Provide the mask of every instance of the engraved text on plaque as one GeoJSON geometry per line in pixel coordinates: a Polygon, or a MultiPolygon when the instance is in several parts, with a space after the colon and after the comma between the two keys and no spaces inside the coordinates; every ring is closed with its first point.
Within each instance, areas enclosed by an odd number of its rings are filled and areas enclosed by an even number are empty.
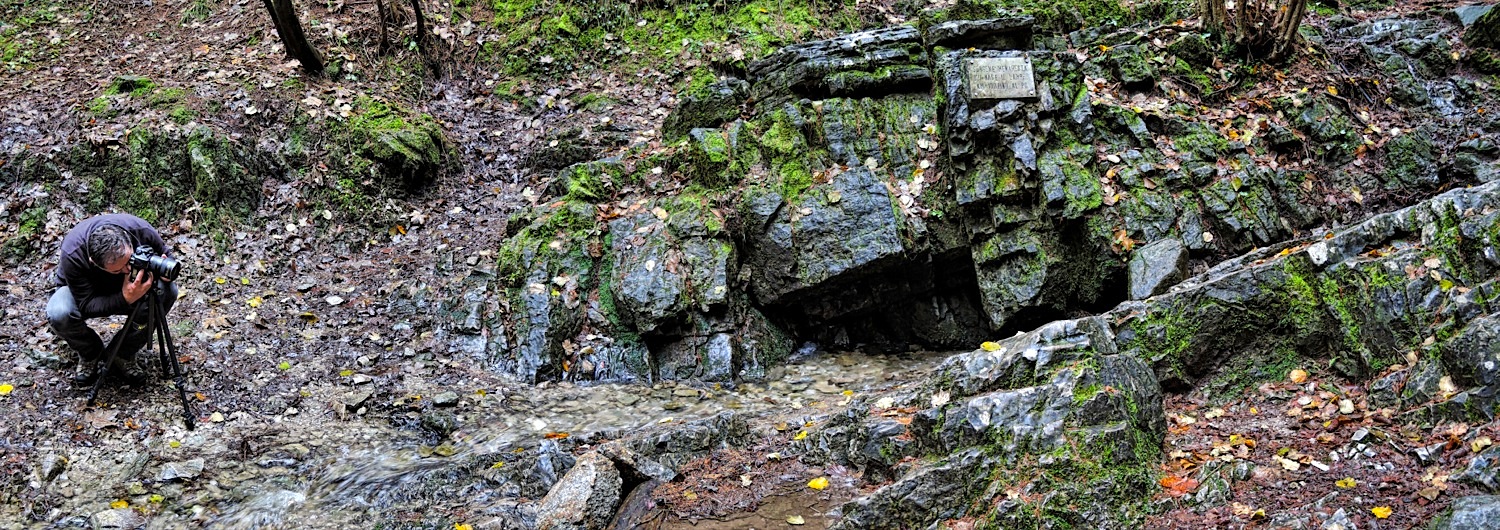
{"type": "Polygon", "coordinates": [[[1032,66],[1029,57],[1005,57],[1003,58],[969,58],[964,61],[967,74],[968,95],[970,99],[1012,99],[1033,98],[1037,96],[1032,66]]]}

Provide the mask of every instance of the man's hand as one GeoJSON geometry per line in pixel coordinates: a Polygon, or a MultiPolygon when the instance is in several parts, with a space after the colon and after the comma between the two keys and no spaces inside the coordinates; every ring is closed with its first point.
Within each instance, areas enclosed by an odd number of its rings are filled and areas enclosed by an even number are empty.
{"type": "Polygon", "coordinates": [[[152,276],[144,270],[134,270],[127,273],[126,283],[122,286],[122,294],[128,304],[133,304],[145,295],[152,286],[152,276]]]}

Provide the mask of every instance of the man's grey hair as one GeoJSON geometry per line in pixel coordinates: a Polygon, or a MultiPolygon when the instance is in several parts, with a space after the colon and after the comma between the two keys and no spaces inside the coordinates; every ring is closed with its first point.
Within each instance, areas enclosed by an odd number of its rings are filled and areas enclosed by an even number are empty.
{"type": "Polygon", "coordinates": [[[131,249],[131,239],[129,235],[122,227],[112,224],[107,224],[95,228],[90,234],[87,241],[87,250],[90,258],[96,266],[102,267],[126,255],[131,249]]]}

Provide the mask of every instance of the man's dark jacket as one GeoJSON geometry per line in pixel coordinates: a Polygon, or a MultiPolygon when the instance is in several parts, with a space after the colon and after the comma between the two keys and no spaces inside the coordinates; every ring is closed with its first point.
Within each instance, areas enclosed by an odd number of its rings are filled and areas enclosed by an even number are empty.
{"type": "Polygon", "coordinates": [[[111,224],[121,227],[131,239],[131,248],[143,244],[149,245],[159,254],[168,256],[165,243],[156,230],[148,222],[129,214],[106,214],[84,220],[68,232],[62,241],[59,262],[55,274],[55,285],[69,287],[81,313],[86,318],[125,313],[129,307],[121,293],[126,274],[111,274],[98,267],[91,265],[87,252],[87,241],[90,234],[100,226],[111,224]]]}

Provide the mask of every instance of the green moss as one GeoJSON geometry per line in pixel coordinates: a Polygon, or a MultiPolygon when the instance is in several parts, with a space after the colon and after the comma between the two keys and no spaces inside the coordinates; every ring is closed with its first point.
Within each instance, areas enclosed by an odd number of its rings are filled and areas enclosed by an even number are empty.
{"type": "MultiPolygon", "coordinates": [[[[409,194],[421,189],[434,179],[453,157],[451,147],[436,120],[428,115],[416,113],[383,100],[367,97],[355,99],[353,115],[344,121],[330,123],[328,135],[330,142],[328,166],[338,186],[331,190],[333,204],[353,217],[380,224],[378,209],[370,208],[378,199],[409,194]]],[[[316,190],[309,195],[320,195],[316,190]]]]}
{"type": "Polygon", "coordinates": [[[17,227],[13,232],[0,236],[0,258],[10,262],[22,262],[36,250],[33,239],[41,232],[45,225],[48,208],[47,204],[38,204],[21,212],[17,220],[17,227]]]}
{"type": "Polygon", "coordinates": [[[599,232],[595,216],[595,207],[588,202],[568,200],[560,207],[549,210],[502,244],[498,254],[496,276],[508,287],[519,288],[523,280],[534,268],[556,262],[568,256],[579,262],[593,262],[592,258],[584,255],[588,240],[597,238],[599,232]]]}
{"type": "Polygon", "coordinates": [[[1193,347],[1198,337],[1199,329],[1203,324],[1198,315],[1190,313],[1186,304],[1178,299],[1168,304],[1156,306],[1146,313],[1131,321],[1130,326],[1134,337],[1127,345],[1127,350],[1133,350],[1141,358],[1157,368],[1159,378],[1166,379],[1170,378],[1182,381],[1191,381],[1184,365],[1184,357],[1193,347]]]}
{"type": "Polygon", "coordinates": [[[149,78],[133,75],[123,75],[115,78],[105,90],[104,95],[110,95],[129,94],[133,97],[143,97],[151,93],[157,85],[149,78]]]}
{"type": "Polygon", "coordinates": [[[184,106],[175,106],[168,114],[169,119],[178,124],[184,125],[196,119],[198,115],[196,111],[184,106]]]}
{"type": "Polygon", "coordinates": [[[180,102],[186,94],[186,90],[178,87],[171,87],[158,90],[150,94],[148,101],[151,106],[156,107],[171,105],[180,102]]]}
{"type": "Polygon", "coordinates": [[[586,67],[590,59],[626,70],[659,65],[662,59],[690,55],[721,54],[726,61],[735,61],[724,50],[732,45],[746,58],[759,57],[783,45],[804,41],[818,28],[851,29],[855,6],[836,3],[819,6],[795,5],[766,0],[727,3],[669,2],[639,4],[604,0],[565,2],[557,0],[493,0],[494,24],[504,37],[484,44],[484,56],[500,64],[502,72],[511,76],[554,76],[586,67]]]}
{"type": "Polygon", "coordinates": [[[1222,135],[1205,124],[1193,122],[1186,125],[1187,131],[1183,134],[1173,138],[1173,145],[1180,154],[1192,154],[1205,161],[1215,161],[1228,150],[1228,142],[1222,135]]]}
{"type": "Polygon", "coordinates": [[[119,114],[118,110],[113,109],[111,99],[105,96],[102,96],[91,99],[85,106],[87,112],[100,119],[107,119],[115,116],[119,114]]]}

